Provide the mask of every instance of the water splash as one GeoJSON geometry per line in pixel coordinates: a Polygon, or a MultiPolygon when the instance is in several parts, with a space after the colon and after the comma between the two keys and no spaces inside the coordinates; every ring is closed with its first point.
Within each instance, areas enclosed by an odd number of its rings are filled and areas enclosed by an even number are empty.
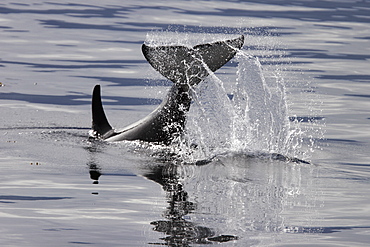
{"type": "Polygon", "coordinates": [[[289,123],[287,112],[287,104],[285,98],[285,88],[282,78],[275,78],[275,80],[267,80],[264,75],[262,66],[257,57],[251,57],[241,52],[238,58],[238,75],[234,100],[234,107],[236,112],[234,120],[235,127],[232,131],[233,137],[233,148],[245,150],[249,149],[254,152],[259,151],[273,153],[278,153],[285,154],[287,146],[289,123]]]}
{"type": "Polygon", "coordinates": [[[194,159],[206,158],[224,152],[273,153],[278,153],[284,155],[292,155],[292,141],[295,137],[296,131],[292,130],[289,121],[284,82],[283,78],[276,76],[265,79],[263,68],[258,58],[249,55],[243,51],[239,51],[235,59],[237,63],[236,80],[232,89],[232,97],[228,97],[223,81],[213,73],[193,91],[194,102],[189,113],[185,137],[185,149],[193,147],[190,157],[194,159]]]}
{"type": "MultiPolygon", "coordinates": [[[[217,75],[210,71],[206,79],[191,91],[193,102],[188,115],[185,133],[176,144],[182,160],[189,162],[206,159],[227,152],[257,154],[280,154],[284,156],[305,158],[301,149],[305,131],[295,122],[289,121],[289,110],[283,68],[277,66],[267,69],[262,64],[258,56],[252,56],[249,51],[240,50],[232,61],[236,66],[227,67],[227,78],[225,79],[225,74],[217,75]]],[[[147,43],[153,45],[166,45],[162,42],[168,41],[172,44],[191,46],[198,43],[220,40],[219,35],[209,34],[198,34],[194,35],[164,32],[154,32],[147,36],[147,43]]],[[[270,55],[261,55],[265,58],[270,55]]],[[[225,36],[224,39],[231,38],[225,36]]]]}

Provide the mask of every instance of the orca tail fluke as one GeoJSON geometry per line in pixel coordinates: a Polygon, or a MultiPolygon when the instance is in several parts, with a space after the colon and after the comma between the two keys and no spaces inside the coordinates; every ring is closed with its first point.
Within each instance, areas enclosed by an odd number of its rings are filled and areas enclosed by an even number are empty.
{"type": "Polygon", "coordinates": [[[197,45],[192,48],[200,54],[204,63],[208,66],[210,70],[214,72],[220,68],[233,58],[237,52],[237,51],[241,49],[244,43],[244,34],[235,39],[223,41],[219,41],[214,43],[197,45]]]}
{"type": "Polygon", "coordinates": [[[108,121],[103,108],[101,98],[101,92],[100,85],[95,85],[94,90],[93,88],[92,103],[92,129],[93,131],[92,136],[104,139],[110,136],[111,136],[114,131],[108,121]]]}
{"type": "Polygon", "coordinates": [[[210,70],[214,72],[225,64],[234,57],[238,50],[241,49],[244,43],[244,36],[242,35],[235,39],[205,44],[197,45],[191,48],[183,46],[149,46],[145,44],[142,45],[142,51],[144,56],[154,69],[161,73],[165,77],[180,86],[187,85],[193,86],[201,82],[204,78],[208,76],[210,70]],[[204,64],[208,67],[207,69],[204,64]]]}

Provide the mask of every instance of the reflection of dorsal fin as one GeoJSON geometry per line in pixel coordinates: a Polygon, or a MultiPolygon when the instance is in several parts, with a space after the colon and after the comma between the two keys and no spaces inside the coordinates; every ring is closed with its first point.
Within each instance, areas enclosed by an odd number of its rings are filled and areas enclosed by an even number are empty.
{"type": "Polygon", "coordinates": [[[242,48],[244,41],[244,36],[239,36],[241,37],[231,40],[221,41],[212,43],[199,45],[189,48],[182,46],[153,46],[153,47],[143,44],[142,49],[143,54],[152,67],[158,71],[164,76],[175,83],[181,85],[185,84],[196,85],[208,75],[208,70],[204,67],[203,62],[208,66],[211,71],[215,71],[221,67],[231,59],[234,57],[238,49],[242,48]]]}
{"type": "Polygon", "coordinates": [[[113,132],[113,130],[107,119],[102,105],[100,89],[100,85],[96,85],[94,88],[92,98],[92,129],[97,132],[96,133],[97,135],[102,137],[103,139],[105,138],[113,132]]]}

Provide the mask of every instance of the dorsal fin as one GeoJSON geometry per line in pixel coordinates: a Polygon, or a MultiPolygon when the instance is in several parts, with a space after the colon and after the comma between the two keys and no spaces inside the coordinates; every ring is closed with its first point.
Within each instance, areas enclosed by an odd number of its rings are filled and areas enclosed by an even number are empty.
{"type": "Polygon", "coordinates": [[[103,139],[110,135],[113,131],[113,129],[109,123],[105,114],[102,104],[101,98],[100,85],[96,85],[93,90],[92,101],[92,129],[96,132],[95,135],[103,137],[103,139]]]}
{"type": "Polygon", "coordinates": [[[220,68],[232,58],[234,57],[238,49],[242,48],[244,41],[244,37],[243,35],[235,39],[205,44],[197,45],[192,48],[181,46],[150,46],[143,44],[142,47],[142,51],[144,56],[154,69],[161,73],[164,76],[176,84],[182,85],[186,84],[195,85],[204,79],[208,74],[208,70],[204,67],[203,62],[208,66],[211,71],[215,71],[220,68]]]}

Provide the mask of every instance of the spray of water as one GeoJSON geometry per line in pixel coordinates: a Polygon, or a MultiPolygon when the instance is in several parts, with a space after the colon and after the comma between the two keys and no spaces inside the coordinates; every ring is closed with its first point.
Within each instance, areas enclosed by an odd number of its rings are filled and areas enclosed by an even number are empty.
{"type": "MultiPolygon", "coordinates": [[[[233,61],[237,65],[235,73],[228,79],[221,79],[209,70],[209,76],[201,83],[191,91],[193,102],[188,115],[185,133],[177,143],[178,152],[183,160],[191,162],[209,158],[222,153],[234,152],[239,153],[249,153],[255,155],[276,153],[290,157],[300,157],[302,153],[300,149],[302,144],[303,132],[297,123],[289,122],[289,109],[286,94],[285,81],[280,69],[276,67],[274,71],[265,71],[258,57],[250,55],[247,51],[243,50],[238,52],[233,61]]],[[[152,33],[147,39],[147,43],[154,45],[164,45],[164,40],[170,40],[172,45],[177,41],[177,45],[186,45],[191,46],[198,43],[220,40],[219,35],[205,35],[201,36],[185,35],[180,39],[178,33],[152,33]]]]}
{"type": "Polygon", "coordinates": [[[285,100],[285,90],[282,80],[266,80],[264,76],[261,64],[257,57],[251,57],[242,51],[237,54],[236,60],[238,64],[236,81],[233,88],[232,97],[229,97],[222,81],[214,73],[210,76],[192,92],[194,101],[193,105],[189,113],[188,121],[185,136],[185,143],[195,148],[192,153],[194,159],[204,158],[224,152],[279,153],[286,155],[289,149],[290,139],[289,122],[287,112],[287,104],[285,100]]]}

